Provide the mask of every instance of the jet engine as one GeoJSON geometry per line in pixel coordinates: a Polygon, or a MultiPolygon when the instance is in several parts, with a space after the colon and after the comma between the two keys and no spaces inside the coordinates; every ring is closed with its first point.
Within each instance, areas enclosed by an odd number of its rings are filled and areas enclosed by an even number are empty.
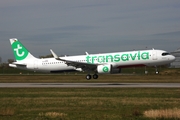
{"type": "Polygon", "coordinates": [[[121,69],[117,68],[113,68],[111,64],[106,64],[108,65],[101,65],[97,66],[97,72],[100,73],[108,73],[113,74],[122,72],[121,71],[121,69]]]}

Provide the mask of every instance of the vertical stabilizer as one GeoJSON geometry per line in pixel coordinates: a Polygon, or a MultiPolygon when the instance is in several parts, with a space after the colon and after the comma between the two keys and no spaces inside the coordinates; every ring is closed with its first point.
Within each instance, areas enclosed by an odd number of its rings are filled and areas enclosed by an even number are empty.
{"type": "Polygon", "coordinates": [[[19,42],[17,38],[11,38],[10,41],[12,48],[16,61],[21,61],[25,60],[36,59],[26,48],[20,41],[19,42]]]}

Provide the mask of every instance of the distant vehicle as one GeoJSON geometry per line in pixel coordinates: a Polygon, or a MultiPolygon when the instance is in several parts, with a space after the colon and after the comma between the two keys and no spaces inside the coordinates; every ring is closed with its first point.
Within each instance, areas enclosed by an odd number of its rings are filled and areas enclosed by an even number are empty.
{"type": "MultiPolygon", "coordinates": [[[[50,50],[54,58],[49,58],[41,59],[34,57],[19,40],[15,38],[11,38],[10,41],[14,54],[16,61],[8,65],[11,67],[23,69],[36,71],[53,73],[60,72],[65,72],[76,71],[87,72],[86,79],[89,80],[93,77],[93,79],[97,79],[98,77],[98,73],[107,73],[111,74],[120,73],[122,68],[126,67],[143,66],[156,66],[161,65],[168,64],[174,61],[175,57],[167,52],[163,50],[154,50],[156,49],[146,50],[131,51],[123,52],[103,53],[99,54],[88,54],[86,51],[86,55],[71,56],[59,57],[52,51],[54,50],[50,50]],[[93,76],[90,75],[90,73],[94,73],[93,76]]],[[[158,72],[156,68],[156,72],[158,75],[158,72]]]]}

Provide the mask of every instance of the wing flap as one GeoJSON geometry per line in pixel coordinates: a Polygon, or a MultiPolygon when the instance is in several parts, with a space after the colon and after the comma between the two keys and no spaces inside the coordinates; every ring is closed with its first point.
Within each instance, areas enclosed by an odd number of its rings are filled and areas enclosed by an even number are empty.
{"type": "Polygon", "coordinates": [[[97,65],[96,64],[92,64],[80,62],[67,60],[64,60],[67,65],[69,66],[73,66],[77,68],[82,68],[83,71],[90,71],[88,70],[95,71],[97,67],[97,65]]]}

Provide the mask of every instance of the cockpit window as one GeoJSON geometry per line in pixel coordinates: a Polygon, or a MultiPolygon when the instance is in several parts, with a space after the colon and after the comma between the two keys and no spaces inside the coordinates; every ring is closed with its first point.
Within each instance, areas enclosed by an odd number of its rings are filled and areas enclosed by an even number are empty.
{"type": "Polygon", "coordinates": [[[162,56],[170,55],[170,53],[162,53],[162,56]]]}

